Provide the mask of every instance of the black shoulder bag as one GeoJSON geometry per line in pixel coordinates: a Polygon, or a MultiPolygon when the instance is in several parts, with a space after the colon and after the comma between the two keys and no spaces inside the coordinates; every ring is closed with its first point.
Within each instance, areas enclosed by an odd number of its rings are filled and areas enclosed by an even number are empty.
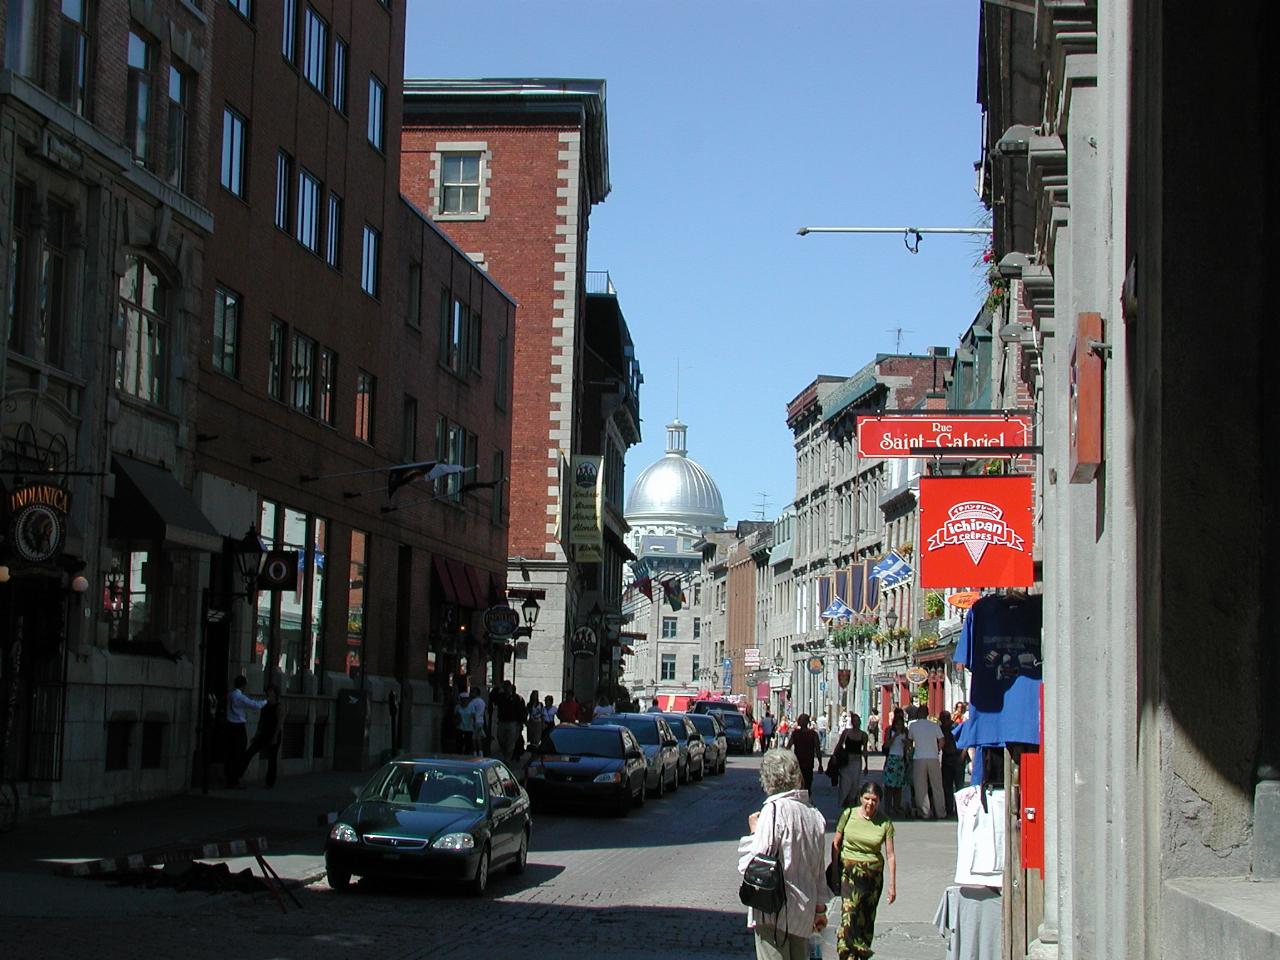
{"type": "Polygon", "coordinates": [[[762,913],[776,914],[784,907],[786,895],[780,852],[777,842],[777,809],[775,804],[773,823],[773,855],[755,854],[747,865],[739,891],[740,902],[762,913]]]}

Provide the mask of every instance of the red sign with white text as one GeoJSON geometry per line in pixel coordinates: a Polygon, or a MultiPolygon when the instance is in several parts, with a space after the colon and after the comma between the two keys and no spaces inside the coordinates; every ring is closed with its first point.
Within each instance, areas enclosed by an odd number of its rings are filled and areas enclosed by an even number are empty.
{"type": "Polygon", "coordinates": [[[1033,555],[1033,488],[1031,476],[997,476],[989,477],[921,477],[920,482],[920,524],[919,579],[921,588],[974,587],[1028,587],[1034,584],[1033,555]]]}
{"type": "Polygon", "coordinates": [[[857,421],[859,455],[882,458],[905,458],[925,455],[911,450],[923,448],[939,451],[942,455],[984,457],[1012,457],[1018,454],[995,452],[984,454],[984,448],[1023,447],[1032,445],[1031,416],[1023,414],[951,414],[940,410],[937,416],[921,415],[904,415],[858,416],[857,421]]]}

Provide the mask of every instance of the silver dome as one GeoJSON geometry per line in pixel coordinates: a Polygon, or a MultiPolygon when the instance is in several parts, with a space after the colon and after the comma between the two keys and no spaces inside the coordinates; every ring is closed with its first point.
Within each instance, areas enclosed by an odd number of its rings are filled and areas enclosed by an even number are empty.
{"type": "Polygon", "coordinates": [[[639,474],[631,490],[625,512],[626,520],[633,525],[650,523],[667,524],[682,524],[699,529],[723,527],[726,520],[720,491],[710,476],[698,463],[687,456],[686,438],[687,426],[677,420],[667,425],[668,445],[666,454],[639,474]]]}

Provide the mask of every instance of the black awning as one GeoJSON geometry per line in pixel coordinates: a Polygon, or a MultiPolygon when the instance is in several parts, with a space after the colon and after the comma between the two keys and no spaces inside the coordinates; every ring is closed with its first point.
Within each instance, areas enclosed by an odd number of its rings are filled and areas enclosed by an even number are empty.
{"type": "Polygon", "coordinates": [[[108,531],[113,539],[159,542],[173,547],[220,553],[223,548],[223,539],[200,509],[191,496],[168,470],[122,455],[113,455],[113,472],[116,478],[115,495],[112,500],[108,531]]]}

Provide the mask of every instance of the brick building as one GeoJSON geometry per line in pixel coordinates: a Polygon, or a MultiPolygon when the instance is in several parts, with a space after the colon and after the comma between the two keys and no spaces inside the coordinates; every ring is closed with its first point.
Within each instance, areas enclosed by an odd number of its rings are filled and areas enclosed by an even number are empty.
{"type": "MultiPolygon", "coordinates": [[[[575,662],[568,650],[569,637],[588,620],[592,578],[569,541],[567,521],[574,455],[583,453],[586,283],[585,272],[590,211],[610,192],[604,82],[596,80],[409,80],[405,83],[401,186],[404,194],[514,296],[520,307],[515,339],[508,579],[513,589],[543,597],[542,610],[530,643],[528,660],[520,666],[523,687],[557,694],[574,686],[579,697],[595,697],[595,670],[575,662]]],[[[600,605],[618,609],[616,599],[600,605]]]]}
{"type": "Polygon", "coordinates": [[[484,684],[489,654],[478,615],[503,594],[507,532],[504,478],[510,461],[514,302],[400,193],[400,102],[405,6],[362,0],[317,0],[293,4],[219,4],[216,10],[209,194],[218,229],[206,263],[199,359],[198,497],[218,533],[236,539],[255,525],[265,546],[300,551],[299,589],[258,593],[250,624],[233,592],[240,590],[229,553],[209,570],[210,605],[238,615],[210,618],[205,696],[220,699],[237,671],[248,673],[251,688],[273,681],[285,692],[284,770],[364,765],[388,748],[435,749],[450,685],[484,684]],[[458,468],[445,477],[422,476],[434,461],[458,468]]]}

